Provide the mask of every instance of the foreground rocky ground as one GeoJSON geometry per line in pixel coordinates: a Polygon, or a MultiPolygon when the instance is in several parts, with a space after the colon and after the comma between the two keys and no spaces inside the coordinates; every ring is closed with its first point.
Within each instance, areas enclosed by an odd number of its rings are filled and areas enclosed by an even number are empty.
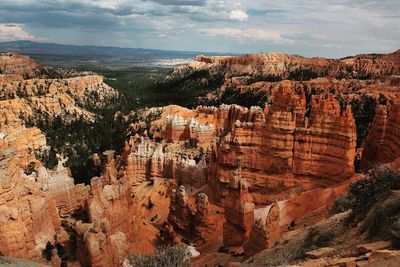
{"type": "Polygon", "coordinates": [[[77,119],[92,120],[100,119],[85,106],[101,108],[119,93],[104,83],[101,76],[84,74],[71,76],[43,67],[26,57],[13,54],[1,54],[0,59],[0,252],[4,255],[56,266],[128,266],[132,264],[126,257],[131,253],[151,254],[158,245],[192,245],[200,254],[190,260],[193,266],[275,266],[293,264],[305,266],[394,266],[399,260],[397,224],[377,221],[377,217],[388,216],[391,222],[399,222],[398,172],[400,153],[400,106],[398,101],[400,80],[400,52],[387,55],[368,55],[340,60],[310,59],[273,53],[235,57],[200,57],[192,64],[175,70],[171,77],[182,75],[183,79],[197,77],[188,73],[207,72],[208,77],[223,76],[222,83],[197,101],[209,102],[226,100],[229,91],[231,101],[246,96],[266,96],[261,106],[244,107],[239,105],[201,106],[190,109],[177,106],[150,108],[126,114],[116,113],[115,120],[132,122],[126,130],[126,140],[121,155],[109,150],[92,156],[93,164],[101,169],[101,176],[90,179],[90,185],[75,184],[69,169],[63,166],[65,159],[59,154],[59,165],[48,170],[38,156],[47,149],[45,135],[34,125],[48,123],[59,117],[65,125],[77,119]],[[387,185],[379,196],[373,189],[380,184],[387,185]],[[370,232],[380,223],[385,231],[370,232]],[[376,177],[385,177],[378,183],[372,183],[376,177]],[[358,174],[359,170],[371,171],[358,174]]]}

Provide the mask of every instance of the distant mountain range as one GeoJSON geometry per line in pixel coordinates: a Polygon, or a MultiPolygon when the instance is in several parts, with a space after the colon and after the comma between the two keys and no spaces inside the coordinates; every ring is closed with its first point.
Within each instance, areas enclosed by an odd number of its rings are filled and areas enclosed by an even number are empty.
{"type": "Polygon", "coordinates": [[[147,67],[172,67],[190,62],[199,54],[214,55],[221,55],[221,53],[208,53],[192,51],[172,51],[136,48],[105,47],[101,46],[88,46],[68,45],[49,43],[41,43],[29,41],[12,41],[10,42],[0,42],[0,52],[15,52],[31,56],[41,64],[45,65],[61,67],[85,67],[89,66],[93,67],[122,68],[142,66],[147,67]]]}

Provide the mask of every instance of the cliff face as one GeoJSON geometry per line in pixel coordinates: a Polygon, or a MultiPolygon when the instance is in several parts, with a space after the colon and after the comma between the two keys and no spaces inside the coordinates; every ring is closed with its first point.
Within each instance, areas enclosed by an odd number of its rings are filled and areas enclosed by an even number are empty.
{"type": "Polygon", "coordinates": [[[131,139],[132,148],[129,150],[129,154],[127,158],[125,171],[125,177],[134,184],[138,184],[151,178],[166,178],[175,179],[185,185],[189,185],[198,188],[206,184],[207,165],[203,159],[198,162],[188,157],[191,155],[182,155],[179,150],[169,152],[160,144],[143,137],[136,140],[131,139]]]}
{"type": "Polygon", "coordinates": [[[94,121],[94,115],[83,108],[86,106],[96,107],[100,108],[106,106],[109,100],[119,95],[115,90],[103,83],[102,76],[87,76],[83,77],[71,78],[58,80],[46,79],[40,79],[22,80],[5,83],[0,83],[0,109],[1,115],[0,125],[11,124],[21,119],[22,123],[34,124],[40,121],[48,124],[56,118],[61,118],[66,124],[79,118],[82,118],[87,121],[94,121]]]}
{"type": "Polygon", "coordinates": [[[235,247],[239,247],[249,240],[250,231],[254,221],[254,204],[251,195],[248,190],[248,185],[246,179],[242,179],[240,168],[234,172],[230,180],[230,190],[224,201],[225,215],[226,222],[224,223],[223,232],[223,242],[225,246],[235,247]]]}
{"type": "Polygon", "coordinates": [[[164,145],[142,140],[129,158],[129,169],[135,177],[142,181],[150,177],[171,177],[188,186],[199,188],[206,184],[210,187],[216,199],[223,200],[228,193],[231,174],[240,161],[243,176],[247,179],[252,194],[256,203],[270,203],[286,197],[295,191],[302,191],[339,182],[347,179],[353,175],[356,146],[356,127],[350,107],[342,111],[338,101],[330,94],[314,95],[307,105],[306,95],[302,92],[297,94],[288,84],[281,84],[280,88],[274,93],[272,105],[262,109],[258,107],[246,108],[236,105],[223,105],[217,108],[201,106],[193,110],[182,110],[168,106],[161,110],[161,119],[153,123],[160,127],[168,145],[164,145]],[[189,149],[198,146],[207,148],[205,159],[196,164],[193,160],[183,158],[171,152],[189,149]],[[213,130],[204,134],[209,142],[191,142],[190,121],[197,117],[199,124],[213,130]]]}
{"type": "MultiPolygon", "coordinates": [[[[0,56],[0,211],[0,251],[7,255],[22,257],[50,264],[42,255],[50,248],[53,256],[51,264],[58,265],[61,261],[54,246],[64,253],[61,257],[63,261],[78,260],[82,266],[120,266],[129,253],[150,253],[160,244],[181,243],[187,240],[200,247],[206,259],[213,256],[217,247],[224,246],[249,256],[272,247],[287,233],[328,218],[332,202],[343,193],[351,182],[361,177],[354,174],[357,141],[361,118],[375,116],[362,153],[362,164],[379,163],[391,163],[400,157],[398,140],[399,132],[398,78],[381,75],[399,75],[399,52],[387,55],[366,55],[339,60],[311,59],[274,53],[232,57],[200,57],[186,69],[223,72],[225,81],[220,92],[234,85],[238,90],[250,94],[251,90],[268,92],[268,99],[261,106],[244,107],[239,105],[202,106],[192,109],[172,106],[142,110],[142,120],[129,126],[130,139],[126,140],[121,156],[110,150],[93,156],[94,166],[103,166],[103,172],[97,177],[92,178],[90,185],[75,184],[60,154],[58,166],[52,170],[47,170],[36,157],[35,152],[46,150],[46,139],[39,129],[29,126],[40,121],[50,122],[59,117],[64,124],[79,118],[90,120],[100,119],[86,110],[86,106],[101,108],[117,95],[116,91],[103,83],[102,77],[95,75],[70,78],[54,77],[50,71],[27,58],[9,54],[0,56]],[[259,75],[295,79],[295,81],[248,82],[259,75]],[[300,75],[324,78],[299,81],[294,78],[300,75]],[[380,102],[375,112],[363,113],[369,104],[374,106],[380,102]],[[352,77],[339,80],[327,76],[352,77]],[[237,74],[250,77],[236,78],[237,74]],[[365,101],[366,94],[371,102],[365,101]]],[[[115,119],[130,119],[119,112],[115,115],[115,119]]],[[[175,72],[186,71],[179,67],[175,72]]],[[[368,126],[369,120],[361,121],[368,126]]]]}
{"type": "Polygon", "coordinates": [[[238,120],[234,125],[232,132],[222,137],[220,142],[212,147],[209,178],[216,188],[216,194],[222,197],[226,194],[226,187],[231,170],[237,166],[237,159],[240,159],[243,174],[248,180],[252,191],[270,190],[270,194],[263,199],[256,198],[257,202],[271,201],[291,188],[295,187],[300,188],[308,186],[304,182],[290,177],[297,176],[313,176],[312,183],[317,184],[328,184],[344,180],[353,175],[356,144],[356,129],[354,120],[350,109],[348,108],[341,114],[338,102],[330,95],[315,97],[311,104],[311,116],[306,117],[306,101],[304,95],[298,95],[282,88],[274,94],[274,101],[271,107],[264,110],[254,108],[249,110],[248,120],[242,121],[238,120]],[[277,183],[275,175],[283,175],[289,178],[277,183]]]}
{"type": "Polygon", "coordinates": [[[349,178],[354,172],[354,164],[356,145],[356,128],[350,107],[347,107],[343,114],[340,114],[340,108],[338,102],[334,100],[332,95],[325,96],[313,99],[311,106],[312,111],[310,117],[306,122],[305,126],[296,130],[295,137],[293,170],[295,174],[304,175],[310,175],[334,179],[349,178]]]}
{"type": "Polygon", "coordinates": [[[91,196],[87,199],[88,211],[88,222],[76,221],[75,228],[78,234],[78,246],[81,262],[83,264],[88,264],[91,266],[116,266],[122,263],[128,252],[129,246],[129,242],[133,237],[133,232],[134,228],[132,226],[135,212],[135,208],[131,193],[130,187],[126,185],[108,184],[103,176],[103,179],[93,180],[91,186],[91,196]]]}
{"type": "Polygon", "coordinates": [[[400,52],[397,51],[393,53],[384,55],[361,55],[338,60],[319,58],[306,58],[299,56],[280,53],[264,53],[247,55],[235,57],[221,57],[217,56],[213,57],[202,56],[198,56],[195,61],[189,65],[189,68],[196,69],[216,70],[225,68],[226,75],[231,76],[263,76],[278,77],[282,79],[291,79],[305,74],[314,77],[320,77],[329,76],[333,77],[342,76],[348,78],[363,78],[368,77],[375,78],[384,75],[398,75],[400,71],[399,65],[400,61],[400,52]]]}
{"type": "Polygon", "coordinates": [[[0,60],[0,192],[2,215],[0,224],[1,232],[0,245],[2,253],[6,255],[31,259],[41,262],[46,262],[42,257],[43,251],[48,250],[52,257],[51,264],[60,264],[61,260],[57,255],[56,247],[62,247],[66,254],[73,255],[72,247],[76,245],[71,243],[70,236],[71,226],[66,226],[74,220],[75,216],[87,208],[90,188],[82,184],[76,186],[69,170],[63,167],[64,160],[60,159],[58,166],[53,170],[47,170],[36,157],[37,152],[41,153],[47,149],[45,135],[36,127],[27,128],[37,122],[50,123],[56,118],[60,118],[65,124],[80,118],[90,121],[96,117],[82,107],[89,104],[95,93],[102,101],[96,106],[101,107],[110,99],[116,96],[117,92],[103,83],[102,76],[89,76],[63,79],[50,70],[37,64],[27,57],[13,54],[1,54],[0,60]],[[61,79],[48,79],[57,77],[61,79]]]}
{"type": "Polygon", "coordinates": [[[371,168],[374,164],[396,162],[400,156],[399,150],[400,146],[399,140],[400,132],[399,124],[400,122],[400,105],[396,103],[394,104],[384,105],[378,106],[374,119],[372,123],[370,132],[365,142],[365,146],[361,160],[361,166],[364,168],[371,168]]]}
{"type": "Polygon", "coordinates": [[[21,181],[20,183],[12,184],[7,187],[3,185],[0,194],[1,202],[0,241],[1,252],[7,255],[40,260],[42,251],[44,250],[47,242],[55,242],[61,227],[59,216],[57,210],[55,199],[49,195],[41,192],[40,187],[33,182],[27,182],[21,181]]]}
{"type": "MultiPolygon", "coordinates": [[[[245,256],[248,257],[252,256],[265,249],[270,248],[274,246],[276,241],[278,241],[281,235],[280,222],[280,209],[278,204],[274,204],[267,207],[267,211],[266,216],[260,216],[260,218],[255,218],[255,222],[252,227],[250,235],[249,241],[245,243],[244,247],[245,251],[245,256]]],[[[255,211],[255,216],[259,214],[255,211]]]]}
{"type": "Polygon", "coordinates": [[[49,78],[57,76],[57,74],[45,67],[39,65],[32,59],[27,56],[20,55],[11,53],[0,53],[0,82],[8,82],[10,81],[27,79],[41,77],[45,78],[49,78]]]}

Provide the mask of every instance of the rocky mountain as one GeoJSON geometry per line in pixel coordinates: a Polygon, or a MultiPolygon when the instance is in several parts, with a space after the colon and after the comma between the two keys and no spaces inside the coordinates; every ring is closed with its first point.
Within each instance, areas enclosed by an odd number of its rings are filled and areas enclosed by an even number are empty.
{"type": "MultiPolygon", "coordinates": [[[[138,48],[128,48],[86,45],[68,45],[62,44],[27,41],[16,41],[0,42],[0,51],[16,53],[28,55],[42,64],[59,67],[71,67],[75,68],[83,66],[114,68],[125,68],[134,66],[151,67],[172,68],[179,65],[186,64],[194,59],[198,53],[194,51],[174,51],[138,48]]],[[[220,53],[215,53],[209,52],[208,55],[223,55],[220,53]]]]}
{"type": "Polygon", "coordinates": [[[386,75],[399,75],[400,71],[399,67],[400,55],[400,50],[390,54],[359,55],[354,57],[350,57],[337,60],[321,58],[306,58],[295,55],[289,55],[281,53],[264,53],[233,57],[226,56],[222,57],[218,56],[197,56],[195,61],[186,67],[196,70],[201,69],[205,69],[212,71],[224,70],[225,77],[245,76],[260,77],[295,80],[298,78],[306,79],[309,77],[315,78],[328,76],[333,77],[354,78],[359,79],[373,78],[386,75]]]}
{"type": "Polygon", "coordinates": [[[96,75],[55,78],[36,69],[47,69],[24,57],[5,53],[0,86],[0,211],[0,252],[5,255],[57,266],[136,266],[134,254],[150,254],[160,245],[190,246],[192,266],[276,266],[294,264],[306,266],[374,266],[387,262],[398,262],[400,253],[398,249],[400,188],[399,121],[399,52],[387,55],[363,55],[340,60],[312,59],[273,53],[233,57],[198,57],[197,62],[176,70],[167,77],[166,84],[179,77],[187,85],[201,79],[200,87],[215,83],[205,79],[218,76],[221,83],[202,100],[215,100],[230,88],[234,100],[244,96],[259,98],[262,91],[267,97],[260,106],[229,104],[188,108],[173,105],[133,111],[129,114],[115,113],[113,119],[126,128],[121,139],[121,153],[109,150],[91,155],[92,165],[101,171],[86,184],[77,184],[69,169],[64,166],[66,160],[60,153],[58,166],[47,170],[35,151],[46,150],[46,137],[35,125],[60,119],[63,125],[80,118],[87,120],[103,120],[87,107],[103,108],[118,92],[103,83],[102,77],[96,75]],[[21,59],[30,63],[31,67],[21,67],[21,59]],[[191,75],[201,70],[202,76],[191,75]],[[306,81],[297,77],[309,76],[306,81]]]}

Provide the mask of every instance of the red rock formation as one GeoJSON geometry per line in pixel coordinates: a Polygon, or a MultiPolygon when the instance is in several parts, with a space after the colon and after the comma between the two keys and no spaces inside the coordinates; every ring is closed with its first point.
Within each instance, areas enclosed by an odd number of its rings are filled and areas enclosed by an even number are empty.
{"type": "Polygon", "coordinates": [[[179,116],[174,117],[167,117],[166,121],[166,125],[162,135],[168,142],[175,142],[184,140],[188,140],[194,144],[203,145],[208,145],[215,136],[215,130],[213,124],[200,124],[196,119],[191,119],[188,121],[179,116]]]}
{"type": "Polygon", "coordinates": [[[196,199],[189,198],[183,186],[180,186],[178,190],[173,189],[171,200],[170,211],[168,217],[168,222],[171,227],[167,227],[169,239],[173,239],[175,231],[199,245],[209,241],[218,239],[222,234],[224,218],[223,214],[217,206],[210,204],[207,195],[203,193],[198,193],[196,199]],[[173,231],[169,229],[175,229],[173,231]]]}
{"type": "Polygon", "coordinates": [[[350,107],[347,107],[343,114],[340,114],[340,110],[339,103],[330,95],[326,96],[313,99],[311,115],[304,128],[297,128],[295,136],[293,172],[299,175],[310,175],[318,177],[323,177],[339,181],[350,177],[354,172],[354,164],[356,145],[356,128],[350,107]]]}
{"type": "Polygon", "coordinates": [[[217,239],[222,234],[224,218],[223,214],[218,214],[212,204],[210,204],[207,195],[203,193],[198,193],[196,201],[196,212],[194,218],[193,235],[193,239],[198,244],[217,239]]]}
{"type": "Polygon", "coordinates": [[[180,181],[182,184],[199,188],[206,184],[207,166],[204,159],[197,163],[195,160],[189,159],[185,156],[179,154],[179,151],[174,151],[173,153],[163,152],[163,145],[150,140],[146,138],[141,138],[139,143],[133,144],[131,150],[132,152],[128,155],[125,171],[125,178],[135,184],[142,182],[149,178],[171,178],[180,181]]]}
{"type": "Polygon", "coordinates": [[[189,134],[187,128],[187,121],[183,119],[183,118],[179,116],[174,116],[176,117],[167,117],[165,129],[163,133],[163,136],[167,141],[172,142],[182,140],[189,139],[189,134]]]}
{"type": "Polygon", "coordinates": [[[114,152],[115,151],[109,150],[107,152],[106,150],[103,154],[106,158],[104,170],[102,175],[103,177],[103,183],[106,185],[116,184],[117,182],[117,171],[115,167],[114,152]]]}
{"type": "Polygon", "coordinates": [[[310,118],[306,118],[306,100],[304,94],[298,95],[282,87],[274,94],[274,100],[271,108],[259,109],[252,109],[242,116],[243,121],[237,121],[231,132],[224,136],[218,144],[211,146],[211,151],[209,174],[209,184],[219,198],[223,198],[227,193],[227,186],[231,170],[236,167],[237,159],[240,158],[243,175],[247,177],[252,192],[267,190],[271,193],[255,200],[264,203],[280,197],[290,188],[298,188],[298,190],[306,190],[304,181],[297,180],[293,175],[304,176],[315,176],[311,180],[317,184],[332,183],[349,178],[354,172],[354,163],[356,143],[356,130],[355,123],[349,108],[341,115],[338,102],[331,96],[324,96],[314,99],[311,105],[312,109],[310,118]],[[289,178],[279,182],[275,181],[277,175],[285,175],[289,178]]]}
{"type": "Polygon", "coordinates": [[[54,244],[60,231],[61,226],[55,200],[51,195],[44,193],[40,190],[40,185],[34,182],[25,181],[22,177],[15,176],[12,183],[7,186],[3,185],[0,191],[0,215],[0,251],[5,255],[40,261],[42,253],[46,246],[47,242],[54,244]]]}
{"type": "MultiPolygon", "coordinates": [[[[235,105],[223,105],[218,108],[201,106],[194,110],[171,106],[163,108],[145,109],[147,114],[161,114],[152,126],[144,131],[143,137],[136,136],[126,143],[122,155],[114,159],[113,153],[106,152],[105,167],[101,177],[92,179],[91,186],[75,185],[67,170],[60,165],[56,170],[46,170],[30,151],[43,149],[46,143],[44,135],[36,128],[25,129],[23,123],[39,121],[45,113],[48,121],[58,117],[71,121],[82,116],[90,121],[96,117],[76,104],[94,104],[93,92],[100,94],[97,100],[105,105],[116,93],[104,84],[102,78],[97,75],[56,80],[47,78],[46,70],[28,59],[7,55],[0,56],[0,120],[0,250],[4,254],[43,261],[41,254],[47,242],[62,244],[68,249],[69,238],[77,237],[78,257],[82,265],[101,266],[120,266],[129,252],[151,253],[160,237],[159,229],[165,224],[170,241],[178,242],[174,231],[198,245],[213,246],[222,235],[225,246],[244,247],[246,257],[273,246],[293,221],[296,227],[317,222],[327,217],[332,201],[343,192],[348,183],[336,184],[352,177],[356,138],[355,122],[349,108],[342,112],[334,97],[321,92],[341,93],[364,90],[377,98],[381,89],[390,102],[397,98],[399,81],[396,77],[371,81],[320,79],[301,82],[297,81],[266,82],[244,85],[248,78],[230,79],[234,75],[269,75],[283,78],[307,74],[312,76],[373,77],[399,73],[399,52],[389,55],[360,56],[341,60],[308,59],[275,53],[223,58],[201,57],[188,68],[216,70],[226,69],[225,86],[233,85],[245,88],[260,86],[259,90],[272,91],[272,105],[267,104],[264,109],[257,107],[246,108],[235,105]],[[157,129],[168,142],[155,138],[156,142],[146,137],[157,129]],[[258,204],[276,203],[270,208],[255,211],[253,200],[258,204]],[[199,162],[200,148],[208,148],[204,157],[199,162]],[[167,193],[176,184],[184,185],[171,194],[167,193]],[[319,95],[306,102],[311,93],[319,95]],[[214,203],[224,206],[225,214],[214,203]],[[11,57],[16,57],[15,63],[9,64],[11,57]],[[34,171],[23,173],[34,165],[34,171]]],[[[363,161],[387,162],[400,157],[398,139],[400,106],[379,107],[363,155],[363,161]]],[[[142,121],[130,126],[133,132],[146,128],[147,124],[142,121]]],[[[115,120],[128,120],[121,112],[115,114],[115,120]]],[[[57,256],[52,264],[59,264],[57,256]]],[[[93,158],[100,164],[98,155],[93,158]]],[[[349,94],[348,99],[357,95],[349,94]]]]}
{"type": "Polygon", "coordinates": [[[270,248],[274,246],[276,241],[278,241],[281,236],[280,224],[280,210],[278,204],[274,204],[268,207],[268,211],[266,217],[257,218],[254,223],[252,229],[250,233],[250,238],[248,242],[244,246],[245,250],[245,254],[246,258],[252,256],[265,249],[270,248]]]}
{"type": "Polygon", "coordinates": [[[60,217],[64,218],[69,216],[75,212],[79,211],[84,210],[86,206],[86,202],[89,196],[89,189],[83,184],[79,184],[75,185],[73,178],[70,177],[67,169],[63,167],[62,162],[59,162],[58,166],[56,170],[48,170],[42,166],[39,168],[36,180],[43,184],[43,191],[47,192],[54,197],[59,213],[60,217]]]}
{"type": "Polygon", "coordinates": [[[18,54],[8,53],[0,53],[0,82],[7,81],[19,80],[31,78],[42,77],[47,77],[55,75],[46,68],[37,64],[33,59],[31,59],[27,56],[23,56],[18,54]]]}
{"type": "MultiPolygon", "coordinates": [[[[202,56],[198,56],[195,61],[188,66],[189,69],[203,69],[211,71],[224,71],[226,77],[239,76],[262,76],[279,77],[283,79],[295,78],[301,75],[307,74],[318,77],[330,76],[335,77],[339,75],[349,78],[354,77],[360,78],[371,77],[378,77],[384,75],[400,75],[400,50],[393,53],[384,55],[361,55],[338,60],[319,58],[306,58],[299,56],[280,53],[263,53],[238,56],[216,56],[212,57],[202,56]]],[[[178,68],[176,72],[182,72],[184,68],[178,68]]]]}
{"type": "Polygon", "coordinates": [[[300,228],[306,225],[311,225],[319,222],[327,218],[329,218],[333,201],[346,192],[349,185],[360,177],[355,176],[351,179],[327,188],[320,188],[301,193],[285,200],[278,202],[280,212],[279,223],[282,233],[288,231],[288,227],[294,222],[294,228],[300,228]]]}
{"type": "Polygon", "coordinates": [[[97,75],[58,79],[49,79],[54,76],[60,78],[58,74],[57,75],[46,68],[39,65],[31,59],[27,57],[14,54],[0,54],[0,93],[0,125],[14,125],[18,122],[26,123],[30,124],[40,122],[49,123],[55,118],[61,118],[63,122],[67,123],[82,118],[88,121],[94,121],[94,115],[81,107],[78,104],[101,108],[107,106],[110,100],[118,96],[118,92],[104,83],[102,76],[97,75]]]}
{"type": "Polygon", "coordinates": [[[132,187],[127,183],[111,184],[104,184],[104,178],[92,179],[91,185],[92,189],[88,201],[88,222],[77,221],[75,228],[78,235],[78,252],[80,261],[82,265],[98,266],[120,266],[129,252],[150,252],[155,247],[158,231],[146,221],[137,216],[137,204],[132,195],[132,187]]]}
{"type": "Polygon", "coordinates": [[[175,188],[173,192],[172,191],[170,212],[168,218],[168,222],[171,223],[176,231],[181,233],[186,236],[190,236],[192,232],[192,222],[194,215],[196,211],[193,203],[190,203],[189,198],[185,190],[185,186],[180,186],[177,191],[175,188]]]}
{"type": "Polygon", "coordinates": [[[224,201],[225,215],[226,222],[224,223],[223,230],[223,242],[225,246],[239,247],[249,240],[250,231],[254,221],[254,204],[251,195],[248,190],[248,186],[246,179],[242,179],[239,167],[239,169],[235,171],[231,178],[230,190],[224,201]]]}
{"type": "Polygon", "coordinates": [[[370,131],[364,145],[364,149],[361,161],[362,167],[368,168],[378,163],[389,163],[397,160],[400,156],[400,144],[399,140],[400,134],[400,105],[396,103],[389,106],[377,106],[376,114],[372,123],[370,131]]]}

